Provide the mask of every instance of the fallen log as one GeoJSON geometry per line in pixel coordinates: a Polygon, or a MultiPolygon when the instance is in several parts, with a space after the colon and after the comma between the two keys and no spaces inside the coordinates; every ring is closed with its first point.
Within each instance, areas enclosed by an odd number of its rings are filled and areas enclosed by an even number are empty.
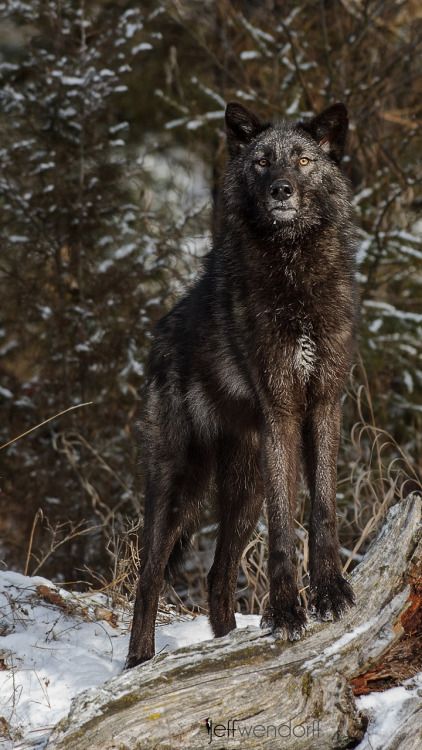
{"type": "MultiPolygon", "coordinates": [[[[356,692],[365,692],[366,679],[401,640],[407,636],[405,625],[407,621],[415,622],[415,576],[421,576],[421,498],[414,494],[390,509],[381,532],[351,576],[357,603],[340,622],[324,623],[312,622],[303,640],[293,643],[276,640],[270,634],[251,628],[235,631],[228,636],[156,656],[152,661],[119,675],[98,688],[87,691],[74,699],[68,716],[57,725],[50,738],[48,748],[76,750],[188,749],[257,748],[302,750],[310,748],[343,748],[356,746],[365,734],[367,719],[357,708],[352,687],[358,686],[356,692]]],[[[400,748],[411,750],[422,747],[420,733],[414,722],[409,724],[407,734],[404,720],[400,727],[400,748]]],[[[409,701],[410,716],[421,715],[420,707],[409,701]]],[[[398,747],[392,733],[390,748],[398,747]]]]}

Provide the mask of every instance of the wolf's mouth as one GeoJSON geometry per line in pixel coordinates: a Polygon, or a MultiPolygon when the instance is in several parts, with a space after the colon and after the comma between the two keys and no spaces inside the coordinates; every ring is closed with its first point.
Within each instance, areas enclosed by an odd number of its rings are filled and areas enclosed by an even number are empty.
{"type": "Polygon", "coordinates": [[[285,204],[281,204],[281,205],[271,208],[271,213],[274,218],[278,218],[284,220],[293,218],[297,212],[296,208],[285,204]]]}

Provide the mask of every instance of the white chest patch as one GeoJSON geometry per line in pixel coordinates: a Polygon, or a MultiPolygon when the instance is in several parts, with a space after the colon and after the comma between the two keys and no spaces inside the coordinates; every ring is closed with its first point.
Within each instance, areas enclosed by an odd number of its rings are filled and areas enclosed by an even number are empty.
{"type": "Polygon", "coordinates": [[[295,369],[302,381],[307,381],[312,373],[314,369],[316,361],[316,346],[313,340],[307,334],[303,334],[298,338],[295,351],[294,360],[295,369]]]}

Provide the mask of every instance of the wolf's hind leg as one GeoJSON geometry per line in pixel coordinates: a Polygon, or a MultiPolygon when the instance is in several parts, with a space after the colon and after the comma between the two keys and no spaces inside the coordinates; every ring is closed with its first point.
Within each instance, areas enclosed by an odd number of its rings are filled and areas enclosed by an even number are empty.
{"type": "Polygon", "coordinates": [[[175,471],[174,463],[161,461],[157,463],[152,477],[147,478],[146,486],[144,527],[142,537],[141,559],[131,635],[126,667],[130,668],[149,659],[154,655],[155,627],[159,598],[163,584],[167,566],[177,543],[191,531],[197,519],[200,499],[197,491],[201,483],[193,484],[189,467],[175,471]]]}
{"type": "Polygon", "coordinates": [[[165,568],[179,532],[179,525],[172,521],[170,504],[167,497],[171,488],[159,488],[148,483],[146,490],[145,509],[145,518],[142,543],[141,558],[131,634],[126,667],[131,668],[149,659],[154,655],[155,647],[155,623],[158,607],[159,597],[164,579],[165,568]]]}
{"type": "Polygon", "coordinates": [[[215,636],[223,636],[236,627],[234,612],[234,597],[240,561],[244,549],[256,525],[263,502],[263,492],[257,439],[251,434],[240,439],[236,437],[222,439],[220,446],[217,472],[218,492],[219,527],[215,557],[208,576],[209,600],[209,617],[215,636]]]}

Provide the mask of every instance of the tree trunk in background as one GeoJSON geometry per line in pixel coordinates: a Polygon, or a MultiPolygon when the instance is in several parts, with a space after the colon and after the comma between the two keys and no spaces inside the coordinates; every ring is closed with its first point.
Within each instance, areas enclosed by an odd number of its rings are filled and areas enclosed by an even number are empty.
{"type": "MultiPolygon", "coordinates": [[[[312,623],[301,642],[289,643],[278,641],[262,632],[250,629],[238,631],[229,636],[157,656],[153,661],[120,675],[98,688],[85,692],[75,699],[68,717],[57,726],[48,744],[49,748],[73,750],[149,749],[158,748],[199,750],[203,748],[266,748],[270,749],[343,748],[354,746],[364,736],[367,720],[356,708],[352,685],[358,695],[371,689],[370,677],[394,650],[413,652],[413,669],[417,670],[421,652],[421,631],[414,624],[420,622],[421,540],[421,499],[412,495],[392,508],[377,539],[351,577],[358,604],[341,621],[334,623],[312,623]],[[208,717],[216,731],[211,740],[205,724],[208,717]],[[227,721],[237,719],[236,729],[227,734],[227,721]]],[[[421,747],[421,708],[412,699],[404,707],[411,718],[393,730],[387,747],[411,750],[421,747]]],[[[394,673],[394,660],[389,658],[390,672],[394,673]]]]}

